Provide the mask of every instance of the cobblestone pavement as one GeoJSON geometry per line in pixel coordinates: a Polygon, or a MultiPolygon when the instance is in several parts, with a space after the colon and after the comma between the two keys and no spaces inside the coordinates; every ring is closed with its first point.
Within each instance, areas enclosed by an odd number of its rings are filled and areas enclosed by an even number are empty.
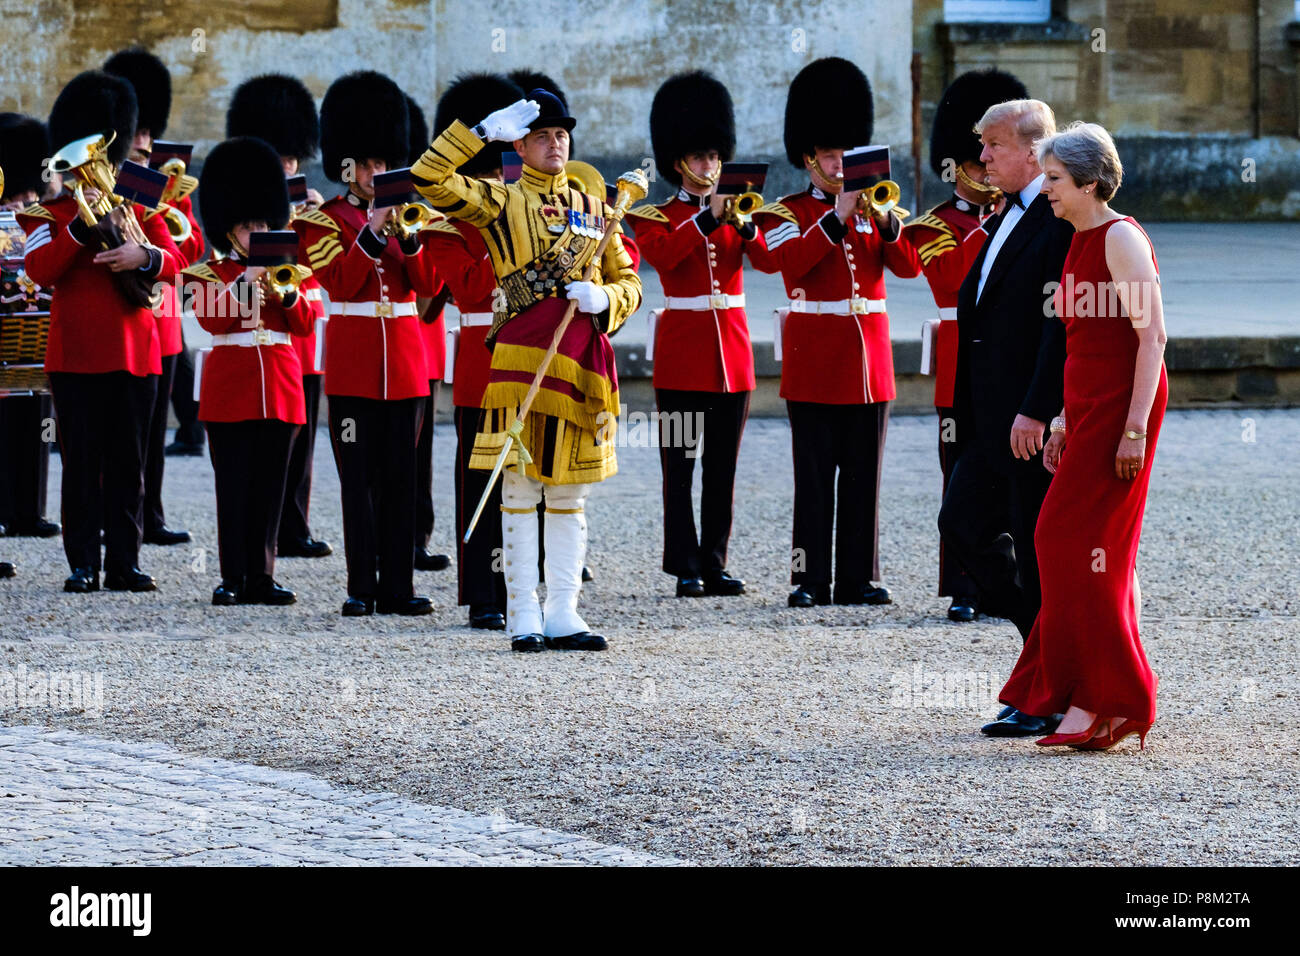
{"type": "Polygon", "coordinates": [[[477,815],[450,808],[420,804],[394,794],[345,791],[311,775],[183,754],[164,745],[115,741],[70,731],[50,731],[32,727],[0,727],[0,865],[130,865],[134,864],[247,865],[339,864],[344,865],[660,865],[680,862],[512,821],[503,815],[477,815]]]}

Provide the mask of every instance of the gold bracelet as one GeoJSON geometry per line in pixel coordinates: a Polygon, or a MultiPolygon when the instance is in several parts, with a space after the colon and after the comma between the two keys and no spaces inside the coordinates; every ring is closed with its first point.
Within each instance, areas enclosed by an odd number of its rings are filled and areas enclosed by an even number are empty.
{"type": "Polygon", "coordinates": [[[1144,432],[1139,433],[1132,430],[1126,430],[1124,433],[1125,437],[1131,440],[1144,440],[1147,434],[1144,432]]]}

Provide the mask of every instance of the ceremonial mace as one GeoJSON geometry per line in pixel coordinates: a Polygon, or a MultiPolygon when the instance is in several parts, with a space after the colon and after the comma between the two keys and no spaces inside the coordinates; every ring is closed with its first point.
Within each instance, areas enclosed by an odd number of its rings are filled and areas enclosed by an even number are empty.
{"type": "MultiPolygon", "coordinates": [[[[539,390],[543,379],[566,331],[576,312],[577,300],[570,300],[565,314],[554,333],[549,347],[519,409],[517,416],[506,432],[506,438],[463,539],[463,543],[468,543],[502,471],[513,444],[518,443],[520,472],[532,460],[521,440],[524,420],[539,390]]],[[[617,181],[617,197],[603,234],[582,275],[582,281],[591,281],[615,230],[631,204],[645,197],[648,192],[648,182],[643,170],[635,169],[622,174],[617,181]]]]}

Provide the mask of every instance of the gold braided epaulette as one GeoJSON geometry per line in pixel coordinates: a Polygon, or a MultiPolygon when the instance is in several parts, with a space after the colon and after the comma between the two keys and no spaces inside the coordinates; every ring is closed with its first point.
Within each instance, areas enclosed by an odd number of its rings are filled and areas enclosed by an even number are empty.
{"type": "Polygon", "coordinates": [[[309,209],[294,217],[294,222],[304,222],[337,232],[341,230],[338,223],[320,209],[309,209]]]}
{"type": "Polygon", "coordinates": [[[182,270],[181,274],[193,278],[206,281],[218,282],[222,281],[219,275],[206,262],[199,263],[182,270]]]}
{"type": "Polygon", "coordinates": [[[669,223],[669,218],[654,204],[647,203],[633,208],[628,211],[627,215],[652,221],[669,223]]]}
{"type": "Polygon", "coordinates": [[[18,215],[48,220],[49,221],[56,221],[54,215],[47,209],[39,203],[32,203],[19,211],[18,215]]]}

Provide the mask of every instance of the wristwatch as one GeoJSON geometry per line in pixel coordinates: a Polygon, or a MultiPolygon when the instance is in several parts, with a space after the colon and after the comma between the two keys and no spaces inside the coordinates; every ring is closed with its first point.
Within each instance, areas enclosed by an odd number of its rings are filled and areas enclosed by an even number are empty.
{"type": "Polygon", "coordinates": [[[472,128],[472,132],[480,139],[486,141],[487,139],[487,130],[481,121],[472,128]]]}
{"type": "Polygon", "coordinates": [[[1066,419],[1062,416],[1057,416],[1052,419],[1049,426],[1051,434],[1062,433],[1066,433],[1066,419]]]}

